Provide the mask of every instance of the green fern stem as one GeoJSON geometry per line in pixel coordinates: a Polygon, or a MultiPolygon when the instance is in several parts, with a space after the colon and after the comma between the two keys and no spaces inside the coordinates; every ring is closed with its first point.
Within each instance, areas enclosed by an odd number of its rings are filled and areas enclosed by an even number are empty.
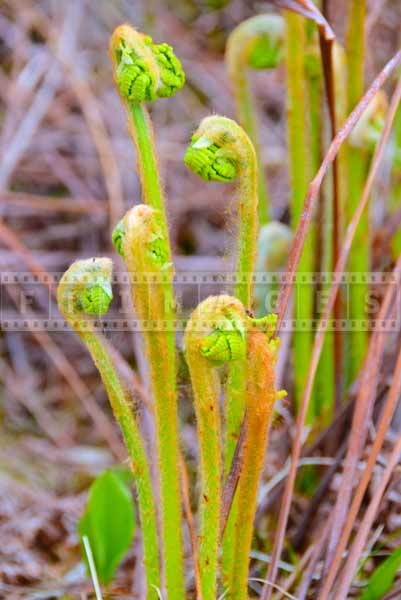
{"type": "Polygon", "coordinates": [[[151,382],[155,405],[158,459],[160,479],[163,555],[166,586],[168,598],[174,600],[181,600],[185,597],[184,586],[182,526],[182,517],[178,462],[179,456],[177,413],[176,366],[174,324],[175,305],[172,284],[173,268],[170,259],[170,250],[165,233],[163,217],[159,210],[146,205],[137,205],[127,213],[123,220],[121,243],[122,254],[129,273],[138,276],[138,282],[131,282],[131,291],[134,308],[138,318],[153,325],[154,330],[145,329],[143,333],[149,364],[151,382]]]}
{"type": "MultiPolygon", "coordinates": [[[[346,94],[347,98],[347,114],[351,112],[363,94],[364,88],[365,27],[366,7],[366,0],[351,0],[349,9],[348,22],[348,29],[346,38],[347,82],[346,94]]],[[[347,185],[346,224],[350,222],[362,194],[367,165],[364,149],[347,144],[347,185]]],[[[348,262],[348,268],[351,273],[357,273],[366,274],[369,268],[370,258],[368,219],[366,211],[360,220],[348,262]]],[[[367,331],[360,328],[350,332],[348,345],[350,350],[347,360],[346,384],[350,385],[359,371],[366,350],[367,340],[367,331]]],[[[368,291],[368,286],[361,283],[351,285],[349,292],[349,306],[348,317],[352,320],[360,320],[366,318],[366,295],[368,291]]]]}
{"type": "MultiPolygon", "coordinates": [[[[195,133],[184,159],[187,166],[198,175],[207,181],[212,180],[225,182],[234,181],[238,176],[238,208],[237,259],[235,295],[245,307],[250,307],[252,300],[252,277],[256,256],[256,248],[258,233],[258,184],[256,155],[251,141],[245,132],[236,122],[221,116],[212,116],[204,119],[195,133]]],[[[224,472],[226,476],[230,468],[244,413],[244,359],[239,359],[235,366],[229,369],[226,398],[225,415],[224,472]]],[[[233,563],[234,529],[236,502],[235,499],[227,524],[223,540],[222,570],[224,584],[229,586],[233,563]]]]}
{"type": "MultiPolygon", "coordinates": [[[[305,89],[305,24],[303,18],[289,11],[286,16],[287,28],[288,130],[291,190],[290,204],[292,224],[295,230],[302,212],[308,184],[311,166],[307,141],[308,139],[306,120],[307,104],[305,89]]],[[[298,408],[305,382],[305,365],[310,359],[312,348],[312,332],[308,330],[304,331],[299,329],[299,324],[303,321],[310,322],[313,316],[314,290],[312,284],[298,282],[294,289],[295,296],[294,303],[294,317],[297,323],[293,338],[295,393],[295,398],[298,408]]],[[[312,227],[309,232],[299,265],[298,276],[314,272],[315,248],[315,235],[312,227]]],[[[311,405],[308,416],[308,423],[313,419],[313,405],[311,405]]]]}
{"type": "Polygon", "coordinates": [[[284,43],[284,20],[278,15],[258,15],[243,22],[233,30],[228,39],[226,51],[226,62],[229,76],[233,87],[236,104],[236,110],[239,122],[251,139],[256,152],[258,165],[258,194],[259,200],[258,209],[260,225],[268,222],[270,218],[270,204],[263,163],[261,155],[256,112],[249,81],[246,71],[250,68],[255,69],[272,69],[277,67],[282,60],[284,43]]]}
{"type": "Polygon", "coordinates": [[[74,262],[62,278],[57,291],[58,306],[62,315],[86,345],[99,372],[106,389],[114,415],[121,429],[128,452],[137,490],[140,520],[143,538],[144,556],[148,600],[157,600],[160,583],[159,552],[155,504],[148,462],[141,435],[130,407],[130,399],[119,377],[113,361],[99,334],[92,331],[88,316],[102,316],[107,310],[112,298],[111,283],[112,262],[105,257],[74,262]]]}
{"type": "Polygon", "coordinates": [[[243,460],[237,493],[238,504],[235,527],[235,549],[233,566],[232,587],[229,597],[235,600],[248,600],[248,572],[259,481],[263,467],[269,428],[274,404],[277,398],[284,396],[285,392],[275,392],[275,379],[274,368],[279,340],[272,340],[255,325],[247,334],[246,384],[246,402],[247,418],[246,435],[244,443],[243,460]]]}
{"type": "Polygon", "coordinates": [[[243,357],[245,352],[245,332],[244,321],[246,314],[241,302],[229,296],[223,295],[209,298],[202,302],[192,314],[187,326],[184,340],[186,357],[190,372],[193,390],[199,441],[201,485],[199,500],[200,523],[199,532],[199,552],[202,592],[203,600],[214,600],[217,596],[217,579],[219,552],[220,522],[222,483],[221,428],[219,409],[219,396],[220,386],[217,368],[228,362],[237,361],[243,357]]]}

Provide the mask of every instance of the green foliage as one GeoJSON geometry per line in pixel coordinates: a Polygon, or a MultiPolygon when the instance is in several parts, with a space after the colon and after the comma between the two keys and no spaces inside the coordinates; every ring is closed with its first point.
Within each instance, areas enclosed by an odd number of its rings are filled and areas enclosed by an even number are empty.
{"type": "Polygon", "coordinates": [[[360,600],[380,600],[391,588],[398,571],[401,565],[401,545],[388,556],[380,566],[375,569],[369,580],[367,587],[362,595],[361,594],[360,600]]]}
{"type": "MultiPolygon", "coordinates": [[[[133,501],[130,491],[125,482],[126,476],[122,473],[106,470],[95,480],[90,489],[86,509],[79,523],[79,534],[82,542],[83,536],[87,536],[93,556],[99,581],[105,585],[111,582],[117,568],[127,551],[133,539],[135,528],[135,514],[133,501]]],[[[85,550],[81,549],[84,555],[86,560],[85,550]]]]}

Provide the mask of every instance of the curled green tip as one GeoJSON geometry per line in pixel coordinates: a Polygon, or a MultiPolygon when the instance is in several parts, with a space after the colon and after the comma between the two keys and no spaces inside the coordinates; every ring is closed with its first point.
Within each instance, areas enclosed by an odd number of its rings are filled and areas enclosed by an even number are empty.
{"type": "Polygon", "coordinates": [[[94,316],[103,316],[108,310],[113,297],[111,284],[112,274],[112,261],[108,258],[92,258],[74,262],[66,272],[61,279],[57,291],[57,298],[60,311],[66,319],[70,321],[80,317],[83,314],[94,316]]]}
{"type": "Polygon", "coordinates": [[[229,331],[221,329],[219,329],[214,333],[209,335],[201,342],[200,351],[201,355],[214,362],[222,364],[229,361],[236,360],[244,356],[246,347],[245,348],[244,338],[240,331],[236,330],[229,331]]]}
{"type": "Polygon", "coordinates": [[[185,74],[180,62],[174,53],[172,47],[165,43],[159,44],[154,44],[152,38],[137,31],[129,25],[122,25],[115,30],[111,39],[111,56],[114,66],[117,85],[122,97],[130,102],[139,103],[146,101],[153,101],[159,97],[170,97],[178,90],[182,88],[185,82],[185,74]]]}
{"type": "Polygon", "coordinates": [[[112,241],[114,246],[116,250],[120,256],[124,257],[123,246],[123,240],[125,233],[123,219],[121,219],[117,224],[114,229],[112,235],[112,241]]]}
{"type": "Polygon", "coordinates": [[[230,71],[234,78],[237,71],[241,71],[241,63],[245,64],[254,69],[273,69],[280,65],[283,60],[285,51],[285,21],[280,15],[267,14],[262,15],[258,15],[244,21],[233,30],[228,40],[227,49],[227,59],[230,71]]]}
{"type": "Polygon", "coordinates": [[[254,40],[248,56],[248,63],[251,68],[256,69],[274,69],[282,62],[284,46],[282,39],[275,36],[273,37],[264,33],[263,33],[254,40]]]}
{"type": "Polygon", "coordinates": [[[161,84],[157,90],[157,95],[160,97],[168,97],[173,96],[176,92],[182,88],[185,82],[185,74],[181,64],[177,57],[175,55],[172,47],[165,43],[157,45],[153,45],[152,49],[157,59],[160,69],[160,76],[161,84]]]}
{"type": "Polygon", "coordinates": [[[238,162],[232,157],[226,155],[225,151],[218,143],[214,143],[203,136],[200,138],[194,136],[191,143],[186,152],[184,159],[186,166],[203,179],[207,181],[213,180],[215,181],[228,182],[233,180],[239,175],[238,162]]]}
{"type": "Polygon", "coordinates": [[[85,289],[79,298],[82,311],[86,314],[93,316],[101,316],[107,313],[108,310],[113,297],[111,287],[108,282],[94,285],[85,289]]]}
{"type": "Polygon", "coordinates": [[[158,271],[171,268],[172,266],[167,236],[163,224],[163,219],[160,211],[150,206],[141,204],[134,207],[125,215],[123,222],[123,226],[125,233],[122,238],[122,250],[125,256],[135,257],[135,261],[143,261],[145,269],[158,271]]]}

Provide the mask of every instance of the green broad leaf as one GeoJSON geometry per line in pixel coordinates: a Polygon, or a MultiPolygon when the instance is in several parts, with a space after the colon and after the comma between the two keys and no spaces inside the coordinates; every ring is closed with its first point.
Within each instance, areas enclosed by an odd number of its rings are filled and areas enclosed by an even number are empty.
{"type": "Polygon", "coordinates": [[[126,553],[133,539],[135,527],[135,514],[133,500],[128,486],[129,480],[121,470],[105,470],[91,485],[86,509],[78,525],[78,530],[81,541],[83,555],[87,563],[86,555],[82,542],[83,536],[87,536],[93,556],[99,581],[103,584],[110,583],[118,566],[126,553]]]}
{"type": "Polygon", "coordinates": [[[374,571],[369,580],[366,588],[359,600],[379,600],[391,589],[398,570],[401,565],[401,545],[378,567],[374,571]]]}

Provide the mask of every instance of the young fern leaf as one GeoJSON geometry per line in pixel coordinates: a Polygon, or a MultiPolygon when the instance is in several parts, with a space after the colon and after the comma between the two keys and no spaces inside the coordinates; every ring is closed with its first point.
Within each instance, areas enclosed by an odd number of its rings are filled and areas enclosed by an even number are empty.
{"type": "Polygon", "coordinates": [[[259,218],[261,225],[269,221],[269,200],[263,165],[261,158],[256,112],[247,75],[247,69],[274,69],[283,61],[285,41],[285,20],[279,15],[266,14],[253,17],[243,22],[234,29],[228,38],[226,50],[226,60],[227,68],[234,92],[236,103],[237,114],[239,122],[251,139],[256,151],[258,163],[258,178],[259,218]]]}
{"type": "Polygon", "coordinates": [[[112,298],[111,282],[112,270],[112,261],[107,258],[95,258],[74,262],[61,279],[57,291],[58,306],[62,315],[86,345],[105,385],[113,411],[122,431],[129,455],[137,489],[140,518],[143,537],[144,557],[147,585],[147,600],[157,600],[155,588],[160,586],[159,556],[156,514],[148,461],[140,433],[130,407],[130,401],[123,385],[120,380],[112,358],[100,335],[92,330],[88,316],[102,316],[107,312],[112,298]]]}
{"type": "Polygon", "coordinates": [[[158,167],[158,163],[155,148],[153,127],[144,102],[172,96],[185,84],[185,75],[180,62],[168,44],[154,44],[151,38],[137,31],[127,23],[116,28],[111,37],[109,52],[113,68],[114,80],[127,111],[129,132],[136,149],[138,169],[141,182],[143,198],[146,204],[159,210],[162,216],[164,233],[168,237],[167,223],[165,213],[165,202],[158,167]]]}
{"type": "MultiPolygon", "coordinates": [[[[230,179],[238,178],[239,184],[237,251],[237,282],[235,288],[235,295],[245,307],[250,307],[252,300],[252,277],[256,255],[256,243],[258,232],[258,184],[256,155],[251,141],[245,132],[236,122],[222,116],[212,116],[204,119],[195,133],[184,159],[185,164],[203,179],[220,181],[230,179]]],[[[244,398],[245,385],[244,374],[244,358],[241,358],[235,368],[230,368],[228,376],[225,419],[226,425],[224,455],[224,472],[226,476],[229,472],[245,409],[244,398]]],[[[228,586],[233,563],[234,529],[236,506],[234,501],[223,539],[223,553],[222,557],[223,579],[228,586]]]]}
{"type": "Polygon", "coordinates": [[[158,461],[160,478],[163,558],[167,597],[172,600],[184,600],[184,587],[181,499],[179,481],[176,372],[176,364],[174,330],[174,312],[175,306],[172,285],[173,267],[170,258],[170,250],[165,232],[163,218],[160,211],[145,205],[137,205],[125,215],[117,240],[129,273],[135,273],[138,277],[138,282],[131,285],[132,298],[135,311],[139,319],[155,325],[154,330],[145,330],[143,334],[149,363],[152,388],[155,404],[158,461]]]}
{"type": "Polygon", "coordinates": [[[221,426],[219,410],[219,380],[216,368],[230,361],[235,361],[245,356],[246,344],[246,331],[245,327],[246,313],[241,302],[227,295],[222,295],[208,298],[199,305],[192,314],[186,328],[184,340],[186,358],[189,368],[193,390],[198,433],[200,460],[200,473],[201,485],[198,510],[200,515],[199,544],[199,553],[202,595],[203,600],[214,600],[217,596],[217,574],[218,570],[222,479],[221,436],[221,426]]]}
{"type": "Polygon", "coordinates": [[[239,225],[237,237],[238,256],[237,263],[237,272],[238,280],[236,285],[235,294],[245,306],[250,307],[252,296],[252,275],[254,266],[258,225],[257,207],[258,203],[257,186],[257,166],[255,152],[251,141],[242,128],[235,121],[218,115],[204,118],[193,137],[191,143],[185,154],[184,162],[193,172],[206,181],[216,181],[229,182],[238,178],[239,196],[238,207],[239,219],[239,225]]]}
{"type": "Polygon", "coordinates": [[[153,101],[159,97],[170,97],[178,90],[182,88],[185,82],[185,75],[180,62],[175,56],[172,47],[165,43],[154,44],[152,38],[137,31],[129,25],[125,24],[118,27],[112,35],[110,47],[110,55],[113,64],[116,84],[123,99],[129,102],[140,103],[146,101],[153,101]]]}

